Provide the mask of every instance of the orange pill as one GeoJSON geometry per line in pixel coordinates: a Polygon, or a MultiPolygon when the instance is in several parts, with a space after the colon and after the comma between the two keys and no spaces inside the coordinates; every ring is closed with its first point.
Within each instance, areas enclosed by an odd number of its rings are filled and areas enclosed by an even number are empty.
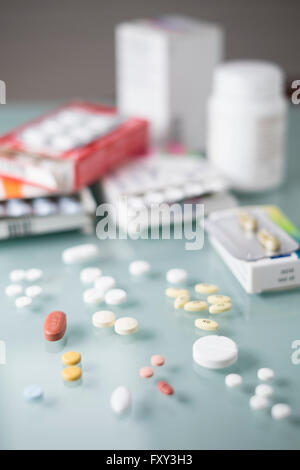
{"type": "Polygon", "coordinates": [[[167,382],[163,381],[159,381],[157,384],[157,386],[159,390],[162,393],[166,395],[170,395],[174,394],[174,390],[167,382]]]}
{"type": "Polygon", "coordinates": [[[141,378],[149,378],[153,376],[154,372],[153,368],[148,366],[147,366],[140,368],[139,374],[141,378]]]}
{"type": "Polygon", "coordinates": [[[151,362],[152,366],[160,366],[164,365],[165,362],[165,358],[163,356],[159,355],[153,355],[151,358],[151,362]]]}

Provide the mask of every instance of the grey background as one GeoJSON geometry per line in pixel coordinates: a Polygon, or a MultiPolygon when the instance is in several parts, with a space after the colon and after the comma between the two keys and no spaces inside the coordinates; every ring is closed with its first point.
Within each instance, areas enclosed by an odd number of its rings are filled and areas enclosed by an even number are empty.
{"type": "Polygon", "coordinates": [[[296,0],[152,0],[112,0],[108,1],[86,0],[0,0],[0,78],[6,81],[8,102],[16,100],[52,100],[78,97],[110,99],[114,98],[114,25],[124,20],[170,13],[177,13],[220,23],[224,26],[227,38],[226,49],[228,58],[257,58],[273,60],[282,65],[290,77],[299,79],[300,73],[299,55],[300,47],[300,2],[296,0]]]}

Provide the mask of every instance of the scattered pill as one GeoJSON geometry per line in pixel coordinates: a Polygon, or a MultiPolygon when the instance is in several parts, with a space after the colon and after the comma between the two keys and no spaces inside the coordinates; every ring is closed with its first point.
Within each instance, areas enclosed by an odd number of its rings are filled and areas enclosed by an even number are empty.
{"type": "Polygon", "coordinates": [[[268,399],[265,397],[255,395],[250,398],[250,402],[249,403],[251,408],[255,410],[260,410],[264,409],[268,407],[269,403],[268,399]]]}
{"type": "Polygon", "coordinates": [[[257,220],[253,215],[248,212],[244,210],[243,210],[239,212],[239,222],[241,227],[246,231],[251,232],[255,232],[257,228],[257,220]]]}
{"type": "Polygon", "coordinates": [[[153,368],[148,366],[147,366],[140,368],[139,374],[141,378],[149,378],[153,376],[154,372],[153,368]]]}
{"type": "Polygon", "coordinates": [[[26,387],[24,391],[23,390],[23,395],[26,401],[33,401],[38,400],[42,398],[44,394],[43,388],[41,386],[37,385],[31,385],[27,387],[26,387]]]}
{"type": "Polygon", "coordinates": [[[101,291],[105,292],[110,289],[114,288],[116,284],[116,280],[111,276],[102,276],[95,280],[94,285],[95,288],[98,289],[103,290],[101,291]]]}
{"type": "Polygon", "coordinates": [[[80,279],[83,284],[89,284],[93,283],[96,279],[100,278],[100,277],[102,273],[100,269],[96,267],[88,267],[83,269],[82,269],[80,273],[80,279]]]}
{"type": "Polygon", "coordinates": [[[104,294],[102,290],[94,288],[91,288],[84,291],[83,296],[83,301],[88,304],[96,304],[101,303],[104,299],[104,294]]]}
{"type": "Polygon", "coordinates": [[[43,276],[43,272],[41,269],[35,268],[31,268],[25,272],[25,279],[30,282],[36,281],[41,279],[43,276]]]}
{"type": "Polygon", "coordinates": [[[188,301],[189,303],[190,298],[189,294],[187,295],[185,294],[175,298],[174,303],[174,307],[177,309],[183,308],[188,301]]]}
{"type": "Polygon", "coordinates": [[[127,295],[125,291],[121,289],[111,289],[107,291],[105,295],[105,302],[108,304],[113,305],[117,305],[121,304],[125,302],[127,298],[127,295]]]}
{"type": "Polygon", "coordinates": [[[63,365],[69,366],[73,366],[81,363],[81,354],[75,351],[70,351],[65,353],[64,353],[62,357],[62,361],[63,365]]]}
{"type": "Polygon", "coordinates": [[[291,408],[289,405],[282,403],[277,403],[279,404],[275,404],[271,409],[271,414],[274,419],[284,419],[290,416],[291,414],[291,408]]]}
{"type": "Polygon", "coordinates": [[[44,324],[44,336],[46,340],[52,342],[60,340],[64,335],[66,330],[67,322],[66,314],[61,311],[52,311],[46,318],[44,324]]]}
{"type": "Polygon", "coordinates": [[[213,314],[217,314],[225,312],[231,310],[232,306],[233,305],[229,302],[222,302],[224,303],[219,303],[210,305],[209,309],[209,313],[213,314]]]}
{"type": "Polygon", "coordinates": [[[198,311],[202,311],[208,308],[208,306],[207,302],[203,301],[193,300],[195,301],[191,301],[187,302],[184,306],[184,309],[187,311],[197,312],[198,311]]]}
{"type": "Polygon", "coordinates": [[[141,260],[137,260],[130,263],[129,267],[129,271],[131,275],[136,276],[143,275],[149,272],[150,270],[150,264],[146,261],[141,260]]]}
{"type": "Polygon", "coordinates": [[[273,370],[269,368],[260,368],[257,372],[257,376],[259,380],[264,381],[272,380],[274,378],[274,374],[275,375],[273,370]]]}
{"type": "Polygon", "coordinates": [[[269,251],[274,252],[278,251],[280,247],[280,242],[278,238],[265,229],[261,229],[257,234],[257,237],[260,243],[265,249],[269,251]]]}
{"type": "Polygon", "coordinates": [[[110,399],[110,404],[113,411],[117,414],[121,414],[130,408],[132,400],[131,396],[131,392],[129,390],[126,386],[118,386],[113,392],[110,399]]]}
{"type": "Polygon", "coordinates": [[[242,384],[242,379],[241,375],[233,373],[232,374],[228,374],[225,378],[225,383],[227,387],[231,388],[239,386],[242,384]]]}
{"type": "Polygon", "coordinates": [[[116,320],[114,325],[115,331],[117,334],[122,335],[130,335],[136,333],[138,330],[138,322],[135,318],[131,317],[123,317],[116,320]]]}
{"type": "Polygon", "coordinates": [[[178,297],[182,295],[189,295],[188,291],[186,289],[182,288],[177,288],[169,287],[171,288],[167,288],[165,291],[166,296],[171,297],[169,298],[174,298],[178,297]]]}
{"type": "Polygon", "coordinates": [[[185,282],[187,278],[187,273],[185,270],[177,268],[173,269],[172,269],[167,272],[166,277],[167,282],[172,284],[176,284],[185,282]]]}
{"type": "Polygon", "coordinates": [[[113,312],[105,310],[101,310],[103,311],[95,312],[92,318],[92,322],[95,327],[98,328],[107,328],[113,326],[115,322],[115,315],[113,312]]]}
{"type": "Polygon", "coordinates": [[[153,355],[151,358],[151,362],[152,366],[157,366],[155,367],[162,366],[165,364],[165,358],[161,355],[153,355]]]}
{"type": "Polygon", "coordinates": [[[213,284],[199,283],[195,285],[195,290],[197,293],[204,294],[213,294],[217,292],[218,292],[218,287],[215,285],[213,284]]]}
{"type": "Polygon", "coordinates": [[[200,329],[203,330],[212,331],[217,330],[219,326],[217,322],[215,321],[203,318],[197,318],[195,321],[195,326],[200,329]]]}
{"type": "Polygon", "coordinates": [[[84,262],[89,260],[98,256],[99,252],[97,245],[93,244],[82,244],[80,245],[74,246],[64,250],[62,254],[62,259],[65,264],[72,264],[84,262]]]}
{"type": "Polygon", "coordinates": [[[41,295],[42,291],[42,288],[38,285],[31,285],[33,286],[28,286],[25,291],[26,295],[27,296],[33,298],[38,296],[41,295]]]}
{"type": "Polygon", "coordinates": [[[62,370],[62,376],[63,380],[69,382],[73,382],[79,380],[82,376],[82,371],[80,367],[76,366],[68,366],[62,370]]]}
{"type": "Polygon", "coordinates": [[[231,303],[231,298],[228,296],[217,294],[216,295],[212,295],[208,296],[207,301],[211,304],[227,303],[231,303]]]}
{"type": "Polygon", "coordinates": [[[19,282],[24,280],[25,278],[25,270],[18,269],[16,270],[11,271],[9,276],[11,281],[14,282],[19,282]]]}
{"type": "Polygon", "coordinates": [[[210,336],[205,336],[195,341],[193,345],[193,358],[196,363],[204,367],[214,369],[219,369],[231,366],[233,364],[237,361],[238,355],[238,348],[236,343],[228,337],[215,335],[208,335],[210,336]]]}
{"type": "Polygon", "coordinates": [[[16,298],[15,303],[16,307],[22,309],[20,308],[24,308],[30,305],[31,305],[32,301],[33,300],[29,297],[25,296],[21,296],[21,297],[16,298]]]}
{"type": "Polygon", "coordinates": [[[8,297],[12,297],[20,295],[23,291],[23,287],[21,285],[17,284],[12,284],[8,286],[7,286],[5,290],[5,292],[8,297]]]}
{"type": "Polygon", "coordinates": [[[274,391],[273,387],[267,384],[259,384],[255,389],[255,393],[257,396],[268,397],[272,396],[274,392],[274,391]]]}
{"type": "Polygon", "coordinates": [[[174,390],[167,382],[163,381],[159,381],[157,384],[157,388],[158,388],[160,392],[166,395],[172,395],[174,394],[174,390]]]}

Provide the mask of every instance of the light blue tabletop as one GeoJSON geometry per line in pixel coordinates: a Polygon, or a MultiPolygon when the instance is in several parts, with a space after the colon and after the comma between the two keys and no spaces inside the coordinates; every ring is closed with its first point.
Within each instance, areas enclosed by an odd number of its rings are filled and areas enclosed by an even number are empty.
{"type": "MultiPolygon", "coordinates": [[[[63,234],[0,242],[1,291],[0,338],[6,345],[6,365],[0,365],[0,449],[258,449],[300,449],[300,365],[292,365],[292,341],[300,338],[300,290],[254,296],[247,295],[206,239],[203,251],[195,252],[184,251],[184,241],[176,240],[100,241],[94,236],[77,233],[63,234]],[[222,292],[232,296],[233,307],[231,311],[218,316],[219,332],[235,340],[239,347],[239,359],[236,365],[223,372],[194,371],[192,357],[192,344],[199,337],[194,328],[195,315],[175,311],[165,296],[165,272],[172,267],[182,267],[188,271],[191,288],[196,281],[216,283],[222,292]],[[104,273],[115,276],[118,286],[127,290],[129,298],[125,306],[114,309],[116,314],[137,317],[140,327],[139,332],[131,338],[120,337],[112,331],[94,332],[91,322],[92,313],[97,309],[87,307],[82,300],[83,289],[79,279],[80,267],[65,267],[61,260],[61,252],[67,247],[88,241],[97,242],[101,253],[101,260],[91,263],[101,267],[104,273]],[[68,319],[67,344],[62,351],[77,350],[82,354],[83,384],[75,388],[66,387],[61,378],[61,353],[48,352],[43,337],[43,322],[48,312],[58,309],[65,311],[68,319]],[[17,311],[12,301],[5,296],[4,289],[9,283],[8,275],[13,268],[43,268],[45,277],[42,283],[45,295],[27,312],[17,311]],[[257,383],[256,372],[259,367],[272,367],[276,373],[274,401],[289,403],[294,411],[290,420],[273,421],[269,411],[252,411],[249,406],[249,400],[257,383]],[[132,392],[133,404],[130,414],[118,419],[112,412],[109,403],[111,392],[119,385],[127,385],[132,392]],[[151,264],[153,273],[148,279],[132,280],[128,273],[128,263],[134,259],[147,259],[151,264]],[[138,373],[140,367],[149,364],[151,355],[157,353],[165,355],[167,365],[156,369],[153,379],[141,380],[138,373]],[[40,384],[46,393],[42,402],[29,404],[23,397],[23,390],[30,384],[40,384]],[[240,389],[226,390],[223,377],[230,371],[239,371],[245,381],[240,389]],[[175,388],[174,396],[164,396],[156,389],[156,381],[165,379],[175,388]]],[[[242,203],[276,203],[300,228],[300,109],[295,108],[290,112],[289,159],[287,183],[279,190],[260,195],[239,197],[242,203]]],[[[8,105],[0,107],[1,132],[49,108],[47,103],[43,105],[8,105]]]]}

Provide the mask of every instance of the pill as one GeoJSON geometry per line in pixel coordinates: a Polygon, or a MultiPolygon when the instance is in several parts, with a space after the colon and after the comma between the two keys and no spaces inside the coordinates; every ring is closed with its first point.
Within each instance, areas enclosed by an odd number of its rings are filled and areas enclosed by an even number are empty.
{"type": "Polygon", "coordinates": [[[259,384],[255,389],[255,393],[257,396],[268,397],[272,396],[274,392],[274,388],[267,384],[259,384]]]}
{"type": "Polygon", "coordinates": [[[142,367],[139,371],[139,374],[141,378],[149,378],[153,376],[154,372],[153,368],[148,366],[144,366],[146,367],[142,367]]]}
{"type": "Polygon", "coordinates": [[[196,363],[204,367],[214,369],[219,369],[231,366],[233,364],[237,361],[238,355],[238,348],[236,343],[228,337],[215,335],[208,335],[210,336],[205,336],[196,340],[193,345],[193,358],[196,363]]]}
{"type": "Polygon", "coordinates": [[[182,288],[177,288],[169,287],[171,288],[167,288],[165,291],[166,296],[171,297],[169,298],[174,298],[178,297],[182,295],[189,295],[188,291],[186,289],[182,288]]]}
{"type": "Polygon", "coordinates": [[[225,303],[212,304],[209,308],[209,312],[212,314],[217,314],[225,312],[231,310],[232,306],[233,305],[229,302],[223,302],[225,303]]]}
{"type": "Polygon", "coordinates": [[[217,292],[218,292],[218,287],[215,285],[213,284],[199,283],[195,285],[195,290],[197,293],[204,294],[213,294],[217,292]]]}
{"type": "Polygon", "coordinates": [[[23,397],[24,397],[26,401],[33,401],[38,400],[42,398],[44,394],[43,388],[41,386],[37,385],[31,385],[27,387],[26,387],[23,392],[23,397]]]}
{"type": "Polygon", "coordinates": [[[58,151],[63,151],[61,152],[67,151],[73,148],[75,143],[74,139],[70,136],[64,135],[59,134],[54,136],[53,137],[50,142],[51,147],[55,150],[58,151]]]}
{"type": "Polygon", "coordinates": [[[105,295],[105,302],[108,304],[113,305],[117,305],[121,304],[125,302],[127,298],[127,295],[125,291],[121,289],[111,289],[107,291],[105,295]]]}
{"type": "Polygon", "coordinates": [[[62,370],[62,377],[64,381],[73,382],[79,380],[82,376],[82,371],[80,367],[76,366],[68,366],[62,370]]]}
{"type": "Polygon", "coordinates": [[[41,295],[42,291],[42,288],[38,285],[31,285],[33,286],[28,286],[25,291],[26,295],[27,296],[33,298],[38,296],[41,295]]]}
{"type": "Polygon", "coordinates": [[[232,388],[239,386],[242,384],[242,379],[241,375],[233,373],[232,374],[228,374],[225,378],[225,383],[227,387],[232,388]]]}
{"type": "Polygon", "coordinates": [[[14,282],[19,282],[24,280],[25,278],[25,270],[19,269],[11,271],[9,276],[11,281],[14,282]]]}
{"type": "Polygon", "coordinates": [[[160,392],[166,395],[172,395],[174,394],[174,390],[171,385],[164,381],[160,381],[157,383],[157,387],[160,392]]]}
{"type": "Polygon", "coordinates": [[[20,136],[23,142],[27,145],[33,148],[40,147],[44,144],[44,135],[37,129],[32,128],[28,128],[20,136]]]}
{"type": "Polygon", "coordinates": [[[280,246],[280,242],[278,238],[265,229],[261,229],[257,234],[257,238],[260,243],[266,250],[274,252],[279,250],[280,246]]]}
{"type": "Polygon", "coordinates": [[[11,284],[5,288],[5,292],[8,297],[13,297],[19,295],[23,292],[23,288],[21,285],[17,284],[11,284]]]}
{"type": "Polygon", "coordinates": [[[57,213],[57,204],[48,198],[35,198],[32,203],[34,212],[34,213],[39,216],[47,216],[52,215],[57,213]]]}
{"type": "Polygon", "coordinates": [[[225,303],[231,303],[231,298],[228,296],[217,294],[216,295],[212,295],[208,296],[207,301],[212,304],[225,303]]]}
{"type": "Polygon", "coordinates": [[[44,336],[46,340],[52,342],[60,340],[64,335],[66,330],[67,322],[66,314],[61,311],[54,311],[49,313],[45,320],[44,325],[44,336]]]}
{"type": "Polygon", "coordinates": [[[152,367],[153,366],[163,366],[165,363],[165,359],[162,355],[156,354],[158,355],[152,355],[151,360],[152,367]]]}
{"type": "Polygon", "coordinates": [[[138,330],[138,322],[135,318],[131,317],[123,317],[116,320],[114,325],[115,331],[117,334],[122,335],[130,335],[136,333],[138,330]]]}
{"type": "Polygon", "coordinates": [[[115,287],[116,283],[116,281],[114,277],[110,276],[102,276],[97,279],[96,279],[94,283],[94,287],[103,291],[104,292],[115,287]]]}
{"type": "Polygon", "coordinates": [[[12,199],[6,202],[6,211],[8,216],[11,217],[18,217],[25,216],[31,214],[32,210],[31,205],[28,203],[24,201],[17,199],[16,200],[12,199]]]}
{"type": "Polygon", "coordinates": [[[80,279],[83,284],[89,284],[93,283],[96,279],[100,278],[100,277],[102,273],[100,269],[96,267],[88,267],[83,269],[82,269],[80,273],[80,279]]]}
{"type": "Polygon", "coordinates": [[[118,386],[113,392],[110,399],[110,405],[113,411],[117,414],[121,414],[130,408],[132,400],[130,390],[125,386],[118,386]]]}
{"type": "Polygon", "coordinates": [[[92,321],[93,325],[97,328],[105,328],[113,326],[115,322],[115,315],[113,312],[105,310],[101,310],[103,311],[96,312],[93,314],[92,321]]]}
{"type": "Polygon", "coordinates": [[[88,304],[96,304],[101,303],[104,299],[104,294],[102,290],[94,288],[91,288],[84,291],[83,296],[83,301],[88,304]]]}
{"type": "Polygon", "coordinates": [[[290,416],[291,414],[291,407],[288,405],[283,403],[279,403],[274,405],[273,406],[271,409],[271,416],[275,419],[284,419],[290,416]]]}
{"type": "Polygon", "coordinates": [[[41,279],[43,276],[43,272],[41,269],[35,268],[31,268],[25,272],[25,279],[30,282],[36,281],[41,279]]]}
{"type": "Polygon", "coordinates": [[[255,410],[260,410],[264,409],[268,407],[269,403],[268,399],[265,397],[255,395],[251,397],[249,403],[251,408],[255,410]]]}
{"type": "Polygon", "coordinates": [[[59,210],[62,214],[72,215],[73,214],[78,214],[82,209],[81,204],[76,198],[72,197],[67,197],[65,196],[60,198],[58,202],[59,210]]]}
{"type": "Polygon", "coordinates": [[[70,351],[65,353],[64,353],[62,357],[62,361],[63,365],[69,366],[73,366],[79,364],[81,361],[81,354],[75,351],[70,351]]]}
{"type": "Polygon", "coordinates": [[[275,374],[273,370],[269,368],[260,368],[257,372],[257,376],[259,380],[263,381],[267,381],[273,379],[275,374]]]}
{"type": "Polygon", "coordinates": [[[177,268],[173,269],[172,269],[167,272],[166,277],[167,282],[172,284],[176,284],[185,282],[187,278],[187,273],[185,270],[177,268]]]}
{"type": "Polygon", "coordinates": [[[158,191],[150,191],[146,193],[144,198],[145,202],[147,205],[156,204],[162,204],[160,203],[164,202],[164,195],[162,192],[158,191]]]}
{"type": "Polygon", "coordinates": [[[245,231],[251,232],[255,232],[257,228],[257,220],[253,215],[248,212],[244,210],[239,212],[239,216],[238,217],[240,225],[245,231]]]}
{"type": "Polygon", "coordinates": [[[194,312],[201,311],[202,311],[208,308],[208,306],[207,302],[203,301],[193,300],[195,301],[190,301],[185,304],[184,307],[185,310],[194,312]]]}
{"type": "Polygon", "coordinates": [[[184,294],[176,298],[174,302],[174,307],[177,309],[183,308],[188,301],[189,303],[190,297],[188,293],[188,295],[184,294]]]}
{"type": "Polygon", "coordinates": [[[29,297],[25,296],[21,296],[21,297],[16,298],[15,303],[16,307],[22,309],[20,308],[24,308],[30,305],[31,305],[32,301],[33,300],[29,297]]]}
{"type": "Polygon", "coordinates": [[[150,264],[146,261],[142,260],[138,260],[130,263],[129,267],[129,271],[131,275],[136,276],[143,275],[149,272],[150,270],[150,264]]]}
{"type": "Polygon", "coordinates": [[[99,253],[99,250],[96,244],[82,244],[80,245],[74,246],[67,249],[63,251],[62,256],[63,261],[65,264],[69,264],[80,263],[91,259],[96,257],[99,253]]]}
{"type": "Polygon", "coordinates": [[[213,331],[218,329],[219,324],[215,321],[203,318],[197,318],[195,321],[195,326],[198,328],[202,330],[213,331]]]}

